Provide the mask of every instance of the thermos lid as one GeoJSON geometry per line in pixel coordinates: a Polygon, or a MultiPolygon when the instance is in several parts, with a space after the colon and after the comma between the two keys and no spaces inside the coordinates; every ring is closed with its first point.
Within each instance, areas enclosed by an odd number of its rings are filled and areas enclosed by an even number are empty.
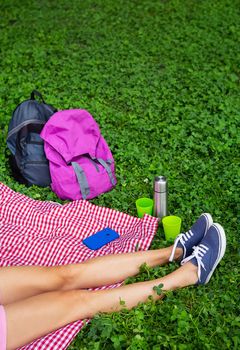
{"type": "Polygon", "coordinates": [[[162,192],[166,192],[167,190],[167,178],[164,176],[156,176],[154,180],[154,191],[157,192],[161,193],[162,192]]]}

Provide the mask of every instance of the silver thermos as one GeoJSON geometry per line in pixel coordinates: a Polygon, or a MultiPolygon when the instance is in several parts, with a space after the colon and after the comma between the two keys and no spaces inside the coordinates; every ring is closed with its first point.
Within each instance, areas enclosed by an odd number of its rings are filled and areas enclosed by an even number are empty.
{"type": "Polygon", "coordinates": [[[167,178],[164,176],[156,176],[154,180],[154,216],[158,217],[158,218],[162,219],[162,217],[167,216],[167,178]]]}

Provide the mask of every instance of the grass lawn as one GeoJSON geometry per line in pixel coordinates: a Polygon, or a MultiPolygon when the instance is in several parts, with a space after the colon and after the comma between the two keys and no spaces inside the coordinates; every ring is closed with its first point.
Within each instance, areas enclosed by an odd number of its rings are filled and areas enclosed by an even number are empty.
{"type": "MultiPolygon", "coordinates": [[[[121,0],[117,1],[111,0],[41,0],[4,0],[0,5],[0,180],[12,188],[33,198],[44,200],[57,200],[49,188],[26,187],[15,182],[11,176],[5,155],[7,128],[12,112],[17,104],[28,97],[32,89],[37,88],[43,93],[47,101],[60,109],[85,108],[95,117],[115,157],[118,182],[116,189],[95,199],[93,203],[110,207],[135,215],[135,200],[141,196],[152,196],[152,183],[154,175],[166,175],[169,181],[169,212],[182,217],[185,231],[202,212],[210,212],[215,220],[224,226],[227,238],[227,248],[225,256],[209,284],[198,288],[192,287],[169,294],[164,301],[143,304],[131,311],[98,316],[81,332],[70,346],[68,350],[87,349],[155,349],[240,349],[239,268],[239,236],[237,232],[240,176],[239,164],[240,78],[240,0],[121,0]]],[[[130,281],[143,280],[166,274],[176,268],[175,263],[163,268],[149,269],[144,267],[138,277],[130,281]]],[[[151,247],[166,246],[161,226],[151,247]]]]}

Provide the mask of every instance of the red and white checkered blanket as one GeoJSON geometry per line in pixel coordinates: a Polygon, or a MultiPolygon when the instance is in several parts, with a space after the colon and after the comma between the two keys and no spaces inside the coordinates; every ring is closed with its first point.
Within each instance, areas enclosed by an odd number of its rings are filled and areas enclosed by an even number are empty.
{"type": "MultiPolygon", "coordinates": [[[[61,206],[51,202],[34,200],[24,195],[15,192],[0,182],[0,266],[21,265],[41,265],[48,266],[78,263],[97,256],[111,254],[115,254],[135,251],[137,247],[140,251],[148,249],[157,229],[158,222],[156,218],[146,215],[141,219],[107,208],[96,206],[84,200],[75,201],[61,206]],[[82,244],[82,239],[106,227],[110,227],[120,233],[120,238],[108,244],[96,251],[92,251],[82,244]]],[[[24,350],[60,350],[66,348],[83,326],[83,321],[77,321],[47,335],[20,349],[24,350]]],[[[113,288],[121,285],[119,283],[102,288],[113,288]]]]}

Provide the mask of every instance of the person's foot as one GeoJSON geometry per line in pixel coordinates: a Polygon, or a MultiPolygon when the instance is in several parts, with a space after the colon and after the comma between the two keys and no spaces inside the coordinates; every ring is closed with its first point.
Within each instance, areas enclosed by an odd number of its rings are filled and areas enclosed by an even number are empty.
{"type": "Polygon", "coordinates": [[[193,264],[198,267],[198,280],[196,284],[207,284],[211,277],[218,264],[224,255],[226,248],[226,238],[225,233],[223,228],[220,224],[214,223],[209,229],[204,237],[201,241],[199,245],[193,248],[193,253],[189,256],[184,259],[181,263],[182,265],[189,261],[193,264]]]}
{"type": "Polygon", "coordinates": [[[213,220],[210,214],[206,213],[203,213],[192,226],[190,230],[184,233],[179,234],[176,238],[173,247],[169,260],[169,261],[173,261],[175,257],[175,253],[177,248],[182,248],[183,253],[180,259],[180,261],[184,259],[192,253],[193,246],[196,246],[202,239],[205,235],[209,228],[212,224],[213,220]]]}

